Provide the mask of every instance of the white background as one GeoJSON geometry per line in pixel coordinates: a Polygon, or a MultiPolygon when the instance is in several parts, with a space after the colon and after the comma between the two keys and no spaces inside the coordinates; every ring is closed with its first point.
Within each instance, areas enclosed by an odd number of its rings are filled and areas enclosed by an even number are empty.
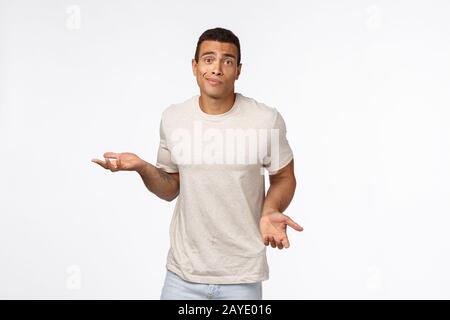
{"type": "Polygon", "coordinates": [[[197,39],[204,30],[219,26],[232,30],[241,39],[243,71],[235,90],[279,109],[286,121],[289,142],[294,151],[298,186],[294,201],[285,213],[305,227],[303,234],[290,232],[291,248],[281,251],[268,247],[271,280],[264,282],[264,299],[361,298],[450,298],[450,239],[448,232],[450,205],[450,58],[450,2],[446,1],[169,1],[10,1],[0,0],[0,298],[117,299],[158,299],[164,279],[166,255],[169,248],[168,228],[175,202],[166,202],[149,193],[136,172],[109,172],[89,161],[107,151],[135,153],[153,164],[156,159],[160,113],[172,103],[180,102],[199,92],[190,67],[197,39]]]}

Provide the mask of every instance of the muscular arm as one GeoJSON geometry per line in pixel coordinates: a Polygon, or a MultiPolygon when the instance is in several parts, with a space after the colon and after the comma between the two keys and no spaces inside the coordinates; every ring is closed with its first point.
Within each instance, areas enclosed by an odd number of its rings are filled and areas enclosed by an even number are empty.
{"type": "Polygon", "coordinates": [[[263,240],[266,247],[270,243],[273,248],[277,247],[280,249],[289,248],[290,244],[286,231],[288,225],[297,231],[303,231],[303,227],[294,221],[288,216],[282,213],[287,208],[291,201],[295,192],[296,186],[296,180],[294,174],[294,164],[292,160],[289,164],[280,170],[275,174],[269,176],[270,182],[270,186],[265,199],[260,221],[260,228],[263,240]]]}
{"type": "Polygon", "coordinates": [[[270,184],[264,203],[262,215],[264,215],[273,212],[283,212],[289,205],[294,195],[296,187],[296,181],[294,173],[294,159],[289,164],[280,170],[275,174],[269,176],[270,184]]]}
{"type": "Polygon", "coordinates": [[[149,191],[153,193],[160,198],[167,201],[171,201],[177,197],[179,193],[179,173],[168,173],[161,169],[156,167],[146,161],[137,171],[141,177],[145,185],[149,191]]]}

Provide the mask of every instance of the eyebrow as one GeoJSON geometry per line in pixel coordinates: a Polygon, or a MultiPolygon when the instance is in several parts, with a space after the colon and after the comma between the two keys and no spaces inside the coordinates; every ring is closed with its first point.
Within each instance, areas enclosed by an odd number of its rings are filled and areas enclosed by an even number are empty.
{"type": "MultiPolygon", "coordinates": [[[[208,51],[210,52],[206,52],[201,55],[202,58],[203,56],[211,54],[216,55],[216,53],[212,51],[208,51]]],[[[235,59],[237,58],[232,54],[228,53],[224,53],[223,55],[227,57],[231,57],[235,59]]]]}

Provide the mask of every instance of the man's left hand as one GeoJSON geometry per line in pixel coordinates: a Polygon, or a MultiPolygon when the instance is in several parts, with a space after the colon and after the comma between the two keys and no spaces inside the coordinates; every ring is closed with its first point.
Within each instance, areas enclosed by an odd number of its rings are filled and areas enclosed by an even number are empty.
{"type": "Polygon", "coordinates": [[[260,220],[260,229],[263,240],[265,245],[268,246],[269,242],[273,248],[277,247],[280,249],[289,248],[290,244],[287,235],[286,230],[288,225],[295,230],[300,232],[303,231],[303,228],[289,217],[279,212],[275,211],[271,213],[263,214],[260,220]]]}

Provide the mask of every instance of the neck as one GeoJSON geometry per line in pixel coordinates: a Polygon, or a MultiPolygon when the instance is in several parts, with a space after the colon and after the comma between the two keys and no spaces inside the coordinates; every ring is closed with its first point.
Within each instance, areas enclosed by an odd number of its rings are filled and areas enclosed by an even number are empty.
{"type": "Polygon", "coordinates": [[[231,109],[234,103],[235,99],[235,94],[236,93],[232,92],[225,97],[217,98],[213,97],[202,94],[200,95],[199,102],[201,110],[207,114],[216,115],[225,113],[231,109]]]}

